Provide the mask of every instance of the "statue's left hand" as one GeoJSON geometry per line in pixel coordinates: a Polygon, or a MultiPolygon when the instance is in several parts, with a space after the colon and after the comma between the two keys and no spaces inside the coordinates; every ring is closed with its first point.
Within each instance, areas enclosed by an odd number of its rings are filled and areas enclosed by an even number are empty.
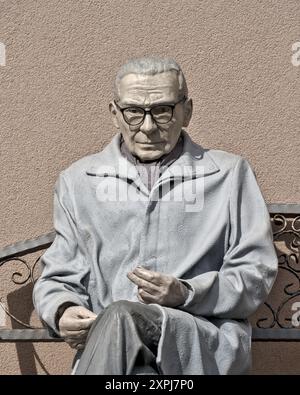
{"type": "Polygon", "coordinates": [[[162,273],[149,270],[138,265],[133,271],[128,273],[127,276],[132,282],[138,286],[138,296],[141,301],[147,304],[152,303],[156,303],[163,306],[172,307],[178,306],[184,303],[188,295],[188,288],[183,283],[173,276],[162,273]]]}

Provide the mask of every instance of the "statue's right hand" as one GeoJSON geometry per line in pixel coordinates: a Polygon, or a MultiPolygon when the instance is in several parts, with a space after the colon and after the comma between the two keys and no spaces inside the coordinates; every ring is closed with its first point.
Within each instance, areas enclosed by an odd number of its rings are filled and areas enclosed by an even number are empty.
{"type": "Polygon", "coordinates": [[[82,306],[71,306],[66,309],[59,320],[58,325],[60,334],[69,345],[73,348],[78,350],[84,348],[85,342],[90,328],[97,316],[96,314],[82,306]]]}

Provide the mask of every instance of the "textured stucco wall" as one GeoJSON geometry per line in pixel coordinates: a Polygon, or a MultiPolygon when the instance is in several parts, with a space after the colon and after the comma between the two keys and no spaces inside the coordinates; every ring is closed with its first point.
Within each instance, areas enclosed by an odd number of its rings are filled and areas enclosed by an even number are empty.
{"type": "MultiPolygon", "coordinates": [[[[130,57],[151,54],[173,56],[183,67],[189,84],[190,94],[194,101],[194,114],[189,132],[202,146],[222,149],[243,155],[252,164],[267,202],[300,202],[299,177],[299,115],[300,93],[299,84],[300,68],[291,64],[292,44],[300,40],[300,0],[202,0],[106,0],[48,0],[0,0],[0,41],[6,45],[6,66],[0,66],[1,211],[0,246],[45,233],[52,229],[52,204],[53,186],[59,172],[81,156],[98,151],[109,142],[115,132],[108,114],[108,104],[112,96],[113,78],[119,66],[130,57]]],[[[284,347],[256,344],[254,350],[255,372],[300,372],[299,345],[284,347]],[[271,360],[271,350],[282,357],[271,360]]],[[[25,353],[32,355],[32,349],[0,344],[0,373],[36,372],[25,353]],[[22,353],[22,364],[17,361],[22,353]]],[[[67,373],[71,354],[65,345],[37,345],[37,353],[50,373],[67,373]]],[[[1,271],[0,284],[7,283],[7,273],[1,271]]]]}

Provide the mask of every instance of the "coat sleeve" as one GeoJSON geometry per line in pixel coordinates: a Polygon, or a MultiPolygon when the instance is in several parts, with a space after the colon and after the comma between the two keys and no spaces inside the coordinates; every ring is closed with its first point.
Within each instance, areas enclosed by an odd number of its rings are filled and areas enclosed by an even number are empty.
{"type": "Polygon", "coordinates": [[[268,211],[262,195],[257,183],[255,175],[247,161],[241,157],[232,171],[232,180],[229,203],[229,242],[220,271],[211,271],[187,280],[182,280],[190,289],[190,293],[185,303],[178,308],[196,315],[211,316],[221,318],[244,319],[250,316],[268,296],[276,277],[278,262],[273,240],[271,225],[268,211]]]}
{"type": "Polygon", "coordinates": [[[78,235],[78,231],[74,215],[72,204],[72,194],[66,182],[64,174],[61,173],[55,185],[54,200],[54,227],[56,232],[56,236],[54,241],[41,258],[42,274],[35,284],[33,292],[33,300],[36,310],[42,321],[57,333],[58,333],[55,321],[58,308],[63,304],[68,302],[89,308],[89,299],[84,284],[84,280],[90,271],[82,251],[78,235]]]}

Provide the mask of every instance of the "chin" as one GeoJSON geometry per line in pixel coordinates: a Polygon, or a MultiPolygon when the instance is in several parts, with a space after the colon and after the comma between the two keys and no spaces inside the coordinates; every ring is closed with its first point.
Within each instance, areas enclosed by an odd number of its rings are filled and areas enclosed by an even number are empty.
{"type": "Polygon", "coordinates": [[[164,152],[160,151],[145,152],[137,151],[136,154],[140,160],[145,161],[152,161],[157,160],[162,156],[164,155],[164,152]]]}

